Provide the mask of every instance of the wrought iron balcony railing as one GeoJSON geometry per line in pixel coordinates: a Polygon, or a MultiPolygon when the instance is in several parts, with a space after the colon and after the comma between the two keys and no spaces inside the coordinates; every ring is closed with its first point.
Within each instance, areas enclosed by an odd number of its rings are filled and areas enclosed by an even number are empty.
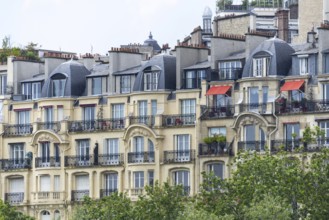
{"type": "Polygon", "coordinates": [[[73,201],[77,201],[79,202],[84,200],[82,199],[86,196],[89,196],[89,190],[72,190],[71,193],[71,200],[73,201]]]}
{"type": "Polygon", "coordinates": [[[36,157],[35,160],[35,166],[36,168],[47,167],[60,167],[60,157],[36,157]]]}
{"type": "Polygon", "coordinates": [[[0,160],[0,169],[2,170],[6,170],[23,169],[30,169],[31,167],[31,159],[29,158],[19,158],[17,159],[4,159],[0,160]]]}
{"type": "Polygon", "coordinates": [[[186,163],[191,162],[195,160],[195,150],[184,150],[180,151],[164,151],[164,160],[163,162],[167,164],[172,163],[186,163]]]}
{"type": "Polygon", "coordinates": [[[195,122],[196,118],[195,114],[183,114],[179,115],[163,115],[162,118],[162,123],[163,127],[167,127],[184,126],[191,126],[195,125],[195,122]]]}
{"type": "Polygon", "coordinates": [[[38,122],[38,130],[53,130],[55,132],[59,132],[61,128],[61,126],[60,122],[38,122]]]}
{"type": "Polygon", "coordinates": [[[125,162],[123,162],[124,158],[122,153],[117,153],[119,154],[101,154],[96,157],[95,158],[94,164],[96,165],[105,166],[116,166],[121,165],[125,162]]]}
{"type": "Polygon", "coordinates": [[[315,152],[319,151],[323,148],[325,148],[329,147],[329,138],[320,138],[314,141],[314,143],[307,143],[302,141],[302,139],[296,138],[297,139],[292,139],[272,140],[271,143],[271,150],[274,154],[281,150],[291,152],[315,152]]]}
{"type": "Polygon", "coordinates": [[[5,193],[5,201],[9,203],[10,204],[19,204],[23,202],[24,200],[24,192],[18,192],[16,193],[5,193]]]}
{"type": "Polygon", "coordinates": [[[100,192],[100,197],[102,198],[107,196],[111,196],[110,195],[117,192],[119,190],[117,189],[101,189],[100,192]]]}
{"type": "Polygon", "coordinates": [[[229,80],[236,80],[242,77],[242,73],[243,69],[241,68],[222,68],[218,70],[219,74],[219,79],[220,81],[229,80]]]}
{"type": "Polygon", "coordinates": [[[94,166],[94,159],[93,155],[81,155],[79,156],[65,156],[65,167],[87,167],[94,166]]]}
{"type": "Polygon", "coordinates": [[[238,143],[238,151],[256,151],[258,152],[265,151],[266,141],[241,141],[239,142],[238,143]]]}
{"type": "Polygon", "coordinates": [[[155,116],[147,115],[143,116],[131,116],[129,117],[130,125],[135,124],[144,124],[150,127],[153,127],[155,123],[155,116]]]}
{"type": "Polygon", "coordinates": [[[14,125],[5,125],[4,128],[4,136],[23,136],[32,134],[33,130],[33,128],[32,124],[16,124],[14,125]]]}
{"type": "Polygon", "coordinates": [[[235,106],[233,105],[226,105],[228,106],[216,107],[212,107],[202,106],[201,109],[202,114],[201,119],[205,120],[210,119],[217,119],[221,118],[230,117],[234,116],[235,110],[235,106]]]}
{"type": "Polygon", "coordinates": [[[329,100],[311,100],[303,99],[300,101],[294,101],[290,102],[285,99],[280,99],[275,102],[275,110],[276,114],[292,114],[310,112],[329,112],[329,100]]]}
{"type": "Polygon", "coordinates": [[[154,151],[150,152],[129,152],[128,155],[128,163],[153,163],[155,161],[154,158],[154,151]]]}
{"type": "Polygon", "coordinates": [[[234,156],[233,151],[230,145],[230,143],[226,142],[228,143],[221,143],[203,144],[199,144],[199,156],[234,156]]]}
{"type": "Polygon", "coordinates": [[[123,118],[119,118],[117,119],[106,119],[90,120],[76,121],[72,121],[68,122],[68,128],[69,132],[77,132],[96,131],[111,130],[124,129],[125,125],[125,119],[123,118]]]}

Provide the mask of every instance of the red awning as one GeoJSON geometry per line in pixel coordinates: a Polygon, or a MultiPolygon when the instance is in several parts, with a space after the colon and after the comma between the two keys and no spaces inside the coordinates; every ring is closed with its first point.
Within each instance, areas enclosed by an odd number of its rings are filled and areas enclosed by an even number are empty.
{"type": "Polygon", "coordinates": [[[215,86],[211,87],[207,92],[206,95],[221,95],[225,94],[230,90],[231,86],[215,86]]]}
{"type": "Polygon", "coordinates": [[[303,85],[305,81],[303,80],[299,80],[297,81],[291,81],[285,82],[285,84],[281,87],[280,91],[283,92],[281,91],[286,91],[299,90],[303,85]]]}

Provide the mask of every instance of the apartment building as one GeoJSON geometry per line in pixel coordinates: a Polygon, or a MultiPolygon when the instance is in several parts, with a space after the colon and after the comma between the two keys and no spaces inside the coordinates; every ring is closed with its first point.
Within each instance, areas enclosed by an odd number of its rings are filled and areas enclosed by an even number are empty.
{"type": "Polygon", "coordinates": [[[178,44],[172,54],[158,54],[145,61],[145,55],[134,48],[112,48],[106,58],[95,61],[91,54],[78,61],[66,57],[48,56],[41,62],[30,62],[9,58],[7,68],[2,68],[1,74],[5,76],[7,88],[2,97],[2,123],[0,127],[0,194],[1,198],[26,213],[39,219],[68,219],[71,208],[86,196],[97,199],[117,191],[126,193],[134,201],[143,193],[145,185],[151,185],[156,181],[183,185],[186,196],[196,194],[202,181],[201,172],[212,171],[221,178],[230,178],[230,165],[238,151],[254,151],[262,153],[267,150],[275,154],[282,145],[285,151],[296,152],[297,148],[305,152],[315,152],[327,146],[329,138],[329,74],[329,26],[323,23],[315,32],[310,30],[305,43],[292,45],[263,32],[250,31],[243,35],[221,34],[212,37],[210,46],[178,44]],[[307,126],[319,126],[325,133],[325,137],[318,140],[317,144],[302,144],[302,134],[307,126]],[[213,136],[223,137],[214,144],[205,140],[213,136]]]}

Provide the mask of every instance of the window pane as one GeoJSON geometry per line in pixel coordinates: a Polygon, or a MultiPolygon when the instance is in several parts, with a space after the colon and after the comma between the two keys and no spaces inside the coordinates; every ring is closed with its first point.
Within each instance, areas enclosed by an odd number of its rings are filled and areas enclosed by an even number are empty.
{"type": "Polygon", "coordinates": [[[92,78],[92,95],[102,94],[102,78],[100,77],[95,77],[97,78],[92,78]]]}

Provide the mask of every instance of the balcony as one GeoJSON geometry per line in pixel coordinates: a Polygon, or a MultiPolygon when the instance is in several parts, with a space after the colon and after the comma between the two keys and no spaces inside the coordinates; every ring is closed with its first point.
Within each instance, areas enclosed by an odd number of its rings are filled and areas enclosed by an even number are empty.
{"type": "Polygon", "coordinates": [[[240,79],[242,76],[243,69],[241,68],[222,68],[218,71],[219,75],[219,81],[234,80],[240,79]]]}
{"type": "Polygon", "coordinates": [[[4,128],[4,136],[23,136],[32,134],[33,130],[33,128],[32,124],[17,124],[15,125],[5,125],[4,128]]]}
{"type": "Polygon", "coordinates": [[[108,196],[109,196],[114,193],[118,192],[118,189],[101,189],[100,192],[100,198],[102,198],[108,196]]]}
{"type": "Polygon", "coordinates": [[[238,151],[255,151],[260,152],[265,151],[266,141],[241,141],[239,142],[238,143],[238,151]]]}
{"type": "Polygon", "coordinates": [[[65,198],[65,192],[52,192],[48,191],[50,192],[36,192],[32,193],[35,200],[64,200],[65,198]]]}
{"type": "Polygon", "coordinates": [[[295,138],[297,139],[293,140],[291,139],[273,140],[271,142],[271,152],[276,153],[280,151],[281,150],[289,152],[317,152],[321,150],[321,148],[325,148],[329,146],[329,138],[326,138],[318,140],[317,143],[305,143],[301,141],[303,140],[295,138]]]}
{"type": "Polygon", "coordinates": [[[202,114],[201,119],[204,120],[213,119],[217,119],[229,117],[233,117],[235,112],[235,106],[231,105],[226,105],[228,106],[216,107],[212,107],[202,106],[201,109],[202,114]]]}
{"type": "Polygon", "coordinates": [[[272,113],[271,108],[272,103],[249,103],[245,104],[241,104],[239,105],[240,113],[245,112],[255,112],[261,114],[272,113]]]}
{"type": "Polygon", "coordinates": [[[71,200],[74,201],[79,202],[83,201],[83,200],[85,196],[89,196],[89,190],[72,190],[71,193],[71,200]]]}
{"type": "Polygon", "coordinates": [[[124,129],[125,125],[124,120],[125,122],[124,118],[119,118],[121,119],[108,119],[92,120],[76,121],[72,121],[68,122],[68,128],[69,132],[79,132],[98,131],[113,130],[117,130],[124,129]]]}
{"type": "Polygon", "coordinates": [[[93,155],[81,155],[79,156],[65,156],[65,167],[89,167],[94,166],[94,164],[93,155]]]}
{"type": "Polygon", "coordinates": [[[329,100],[310,100],[304,99],[300,101],[297,101],[289,102],[284,99],[281,99],[276,102],[275,103],[275,110],[276,114],[295,114],[311,112],[329,112],[329,100]]]}
{"type": "Polygon", "coordinates": [[[60,131],[61,127],[61,126],[60,122],[38,122],[38,130],[51,130],[57,133],[58,132],[60,131]]]}
{"type": "Polygon", "coordinates": [[[187,163],[191,162],[195,160],[195,150],[185,150],[181,151],[164,151],[164,161],[162,161],[166,164],[175,163],[187,163]]]}
{"type": "Polygon", "coordinates": [[[129,152],[128,155],[128,163],[154,163],[154,152],[129,152]]]}
{"type": "Polygon", "coordinates": [[[24,200],[24,192],[18,192],[16,193],[5,193],[5,201],[12,205],[15,204],[19,204],[23,202],[24,200]]]}
{"type": "Polygon", "coordinates": [[[95,159],[95,165],[106,166],[118,166],[123,164],[124,163],[123,160],[124,158],[122,153],[118,154],[102,154],[98,155],[98,159],[96,156],[95,159]]]}
{"type": "Polygon", "coordinates": [[[195,124],[196,117],[195,114],[183,114],[181,115],[163,115],[162,118],[162,126],[165,127],[173,127],[190,126],[194,126],[195,124]]]}
{"type": "Polygon", "coordinates": [[[199,144],[199,156],[234,156],[234,154],[231,145],[230,147],[230,143],[224,143],[222,144],[215,143],[211,144],[199,144]]]}
{"type": "Polygon", "coordinates": [[[36,168],[49,167],[60,167],[60,157],[36,157],[35,160],[35,166],[36,168]]]}
{"type": "Polygon", "coordinates": [[[143,195],[144,191],[144,188],[133,188],[129,190],[130,192],[130,196],[138,196],[143,195]]]}
{"type": "Polygon", "coordinates": [[[144,124],[150,127],[153,127],[155,123],[155,117],[153,116],[146,115],[144,116],[131,116],[129,117],[129,121],[130,125],[135,124],[144,124]]]}
{"type": "Polygon", "coordinates": [[[30,169],[31,167],[31,159],[29,158],[21,158],[19,159],[4,159],[0,160],[0,169],[3,170],[7,170],[24,169],[30,169]]]}

